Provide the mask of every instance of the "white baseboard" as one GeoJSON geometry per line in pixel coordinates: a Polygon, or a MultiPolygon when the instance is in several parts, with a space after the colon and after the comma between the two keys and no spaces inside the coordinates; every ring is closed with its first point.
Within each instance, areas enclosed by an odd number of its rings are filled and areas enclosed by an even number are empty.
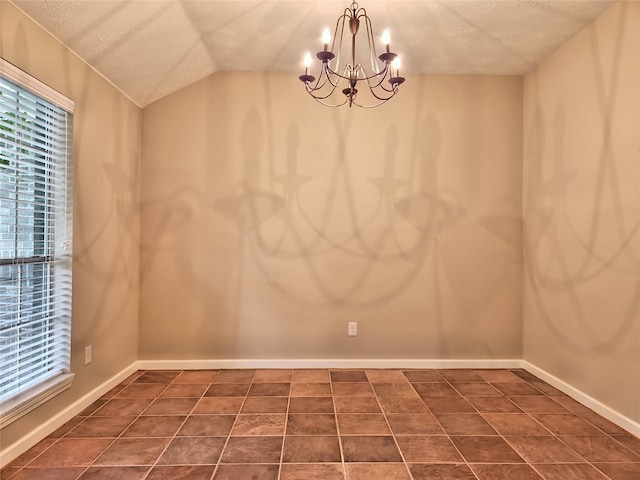
{"type": "Polygon", "coordinates": [[[209,360],[138,360],[138,368],[144,370],[178,370],[264,368],[269,369],[294,368],[298,369],[317,368],[410,368],[439,369],[472,368],[479,369],[522,368],[522,360],[518,359],[384,359],[211,359],[209,360]]]}
{"type": "Polygon", "coordinates": [[[136,361],[103,383],[87,393],[47,421],[36,428],[14,443],[1,450],[0,451],[0,469],[8,464],[22,454],[45,438],[81,412],[110,390],[119,384],[133,373],[139,369],[136,361]]]}
{"type": "Polygon", "coordinates": [[[601,402],[542,369],[526,361],[522,361],[523,368],[556,388],[610,421],[636,436],[640,438],[640,423],[637,422],[614,410],[601,402]]]}

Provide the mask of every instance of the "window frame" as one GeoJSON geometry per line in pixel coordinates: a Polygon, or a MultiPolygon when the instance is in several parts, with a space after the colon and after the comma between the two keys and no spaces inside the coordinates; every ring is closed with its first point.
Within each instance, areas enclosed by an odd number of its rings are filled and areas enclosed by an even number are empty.
{"type": "MultiPolygon", "coordinates": [[[[42,285],[41,290],[47,292],[46,308],[47,312],[42,321],[49,326],[41,328],[42,348],[55,351],[56,365],[64,365],[51,372],[48,377],[37,381],[20,381],[15,394],[0,402],[0,429],[4,427],[46,402],[71,386],[74,376],[70,371],[71,343],[71,307],[72,231],[72,166],[73,162],[71,150],[74,102],[0,57],[0,77],[42,100],[67,112],[64,137],[65,149],[63,165],[54,165],[64,170],[63,180],[57,180],[44,175],[47,192],[44,202],[51,201],[50,196],[56,197],[54,208],[61,211],[53,220],[49,218],[43,221],[43,251],[35,253],[35,236],[40,235],[36,228],[37,216],[35,206],[33,217],[34,226],[33,255],[21,257],[17,249],[10,264],[7,258],[0,264],[17,266],[20,272],[36,261],[43,265],[42,280],[52,284],[48,290],[42,285]],[[64,298],[67,312],[59,315],[58,306],[54,304],[59,295],[64,298]],[[60,207],[60,193],[65,203],[60,207]],[[46,232],[53,231],[52,237],[46,232]],[[57,346],[62,341],[63,347],[57,346]],[[57,320],[58,315],[63,319],[57,320]],[[60,241],[60,247],[56,246],[60,241]]],[[[36,180],[33,189],[34,200],[38,194],[40,180],[36,180]]],[[[37,169],[39,164],[36,159],[34,163],[37,169]]],[[[19,211],[16,203],[16,219],[19,211]]],[[[16,306],[23,301],[17,300],[16,306]]],[[[40,158],[34,153],[33,158],[40,158]]]]}

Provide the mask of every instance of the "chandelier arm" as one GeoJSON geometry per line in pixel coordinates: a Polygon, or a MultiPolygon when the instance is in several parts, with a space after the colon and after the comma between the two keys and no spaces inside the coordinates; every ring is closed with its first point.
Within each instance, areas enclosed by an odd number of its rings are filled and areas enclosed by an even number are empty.
{"type": "MultiPolygon", "coordinates": [[[[357,77],[357,81],[368,81],[372,79],[377,78],[382,76],[380,83],[385,79],[385,75],[390,71],[387,65],[385,65],[385,68],[381,71],[368,76],[357,77]]],[[[328,72],[345,80],[349,80],[352,78],[350,77],[335,71],[327,66],[328,72]]],[[[363,70],[361,65],[357,65],[354,67],[354,71],[363,70]]]]}
{"type": "Polygon", "coordinates": [[[366,109],[370,109],[375,108],[382,105],[392,98],[393,98],[393,96],[382,100],[377,103],[369,105],[363,105],[356,102],[358,101],[353,100],[352,103],[353,104],[360,108],[366,109]]]}
{"type": "Polygon", "coordinates": [[[315,90],[307,90],[310,95],[316,100],[321,99],[323,100],[328,98],[334,93],[335,89],[334,87],[328,94],[324,95],[317,94],[315,90]]]}
{"type": "MultiPolygon", "coordinates": [[[[363,13],[363,17],[365,21],[365,27],[369,50],[369,57],[371,68],[374,73],[378,72],[378,58],[373,33],[373,29],[371,21],[366,12],[364,8],[362,8],[363,13]]],[[[385,65],[386,68],[386,62],[385,65]]]]}
{"type": "Polygon", "coordinates": [[[347,103],[348,99],[346,96],[345,99],[342,103],[338,103],[334,104],[323,102],[324,98],[319,98],[312,95],[311,95],[313,99],[324,106],[330,107],[333,108],[339,107],[344,105],[347,103]]]}

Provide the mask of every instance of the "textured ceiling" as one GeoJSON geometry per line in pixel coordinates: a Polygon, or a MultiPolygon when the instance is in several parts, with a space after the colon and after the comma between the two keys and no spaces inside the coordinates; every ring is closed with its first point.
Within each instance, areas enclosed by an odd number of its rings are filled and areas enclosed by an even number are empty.
{"type": "MultiPolygon", "coordinates": [[[[308,1],[297,0],[12,0],[12,2],[97,70],[139,105],[144,106],[216,71],[275,71],[300,72],[303,51],[319,49],[321,29],[335,25],[337,18],[351,2],[339,0],[308,1]]],[[[443,73],[515,75],[524,74],[543,58],[587,25],[612,4],[606,0],[388,0],[360,0],[359,5],[367,9],[377,36],[387,27],[392,31],[392,48],[402,56],[404,74],[443,73]]]]}

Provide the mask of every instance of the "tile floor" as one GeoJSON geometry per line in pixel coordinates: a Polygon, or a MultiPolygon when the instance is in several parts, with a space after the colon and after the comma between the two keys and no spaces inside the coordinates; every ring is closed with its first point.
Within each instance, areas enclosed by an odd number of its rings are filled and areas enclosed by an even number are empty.
{"type": "Polygon", "coordinates": [[[640,480],[640,440],[523,370],[226,370],[218,371],[148,371],[135,374],[0,472],[2,480],[108,480],[335,480],[505,479],[590,480],[640,480]]]}

